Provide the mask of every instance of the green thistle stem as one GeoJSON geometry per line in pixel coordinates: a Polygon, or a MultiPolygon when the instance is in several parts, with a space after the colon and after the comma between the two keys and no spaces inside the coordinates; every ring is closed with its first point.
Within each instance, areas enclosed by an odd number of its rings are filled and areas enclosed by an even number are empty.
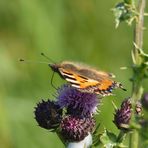
{"type": "Polygon", "coordinates": [[[137,130],[133,130],[133,131],[130,136],[130,139],[129,148],[138,148],[138,145],[139,141],[138,143],[139,137],[137,130]]]}
{"type": "MultiPolygon", "coordinates": [[[[143,73],[142,62],[140,54],[139,49],[142,49],[143,43],[143,32],[144,20],[144,16],[145,0],[139,0],[138,7],[138,13],[139,13],[138,17],[138,21],[136,23],[134,33],[134,41],[137,46],[138,47],[134,46],[134,50],[133,48],[132,53],[134,57],[133,63],[134,62],[133,70],[134,74],[133,81],[132,100],[133,106],[135,109],[135,104],[138,99],[140,99],[143,93],[143,90],[141,82],[142,82],[143,78],[143,73]]],[[[130,137],[129,148],[138,148],[139,139],[139,135],[137,130],[135,129],[130,135],[130,137]]],[[[136,120],[133,114],[133,120],[136,121],[136,120]]]]}

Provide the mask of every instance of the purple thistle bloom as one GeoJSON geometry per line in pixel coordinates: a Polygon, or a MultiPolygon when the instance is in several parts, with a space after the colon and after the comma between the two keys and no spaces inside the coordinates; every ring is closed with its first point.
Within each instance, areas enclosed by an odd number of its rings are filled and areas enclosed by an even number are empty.
{"type": "Polygon", "coordinates": [[[127,99],[123,101],[121,105],[121,108],[117,110],[116,111],[115,115],[114,116],[114,121],[113,121],[118,128],[119,129],[125,130],[128,129],[129,125],[128,127],[131,117],[132,113],[132,109],[131,100],[129,99],[127,99]]]}
{"type": "Polygon", "coordinates": [[[88,93],[86,92],[82,92],[73,87],[72,87],[69,85],[63,85],[58,91],[58,97],[57,95],[58,101],[58,103],[61,108],[64,108],[64,106],[67,110],[67,114],[70,114],[75,116],[84,117],[88,117],[92,115],[96,110],[97,107],[99,103],[99,100],[96,94],[88,93]]]}
{"type": "Polygon", "coordinates": [[[54,102],[49,100],[47,101],[42,100],[42,102],[39,102],[35,108],[34,115],[35,113],[35,118],[40,127],[51,130],[55,130],[59,125],[61,121],[62,117],[62,110],[59,105],[58,105],[54,102]]]}
{"type": "Polygon", "coordinates": [[[77,142],[82,140],[90,133],[94,130],[95,125],[95,121],[94,119],[90,117],[91,118],[80,118],[72,116],[66,116],[61,122],[60,126],[61,130],[61,134],[64,139],[69,142],[77,142]]]}

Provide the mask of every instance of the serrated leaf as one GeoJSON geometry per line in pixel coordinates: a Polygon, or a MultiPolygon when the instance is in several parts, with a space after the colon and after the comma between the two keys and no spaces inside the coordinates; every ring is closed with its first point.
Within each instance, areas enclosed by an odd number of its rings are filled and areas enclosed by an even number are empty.
{"type": "MultiPolygon", "coordinates": [[[[137,50],[138,50],[139,54],[139,56],[143,59],[141,59],[143,63],[147,64],[148,62],[148,54],[147,54],[142,50],[144,49],[139,48],[137,44],[135,42],[134,45],[137,50]]],[[[135,64],[134,60],[135,61],[134,57],[135,57],[133,53],[132,52],[132,56],[134,64],[135,64]]]]}
{"type": "Polygon", "coordinates": [[[94,134],[97,134],[99,132],[100,124],[99,122],[98,125],[97,124],[94,132],[94,134]]]}
{"type": "Polygon", "coordinates": [[[117,138],[115,134],[107,130],[106,129],[107,134],[110,139],[110,140],[115,141],[116,141],[117,138]]]}
{"type": "Polygon", "coordinates": [[[100,145],[101,143],[99,138],[100,136],[99,130],[100,126],[100,124],[99,122],[96,126],[95,131],[93,133],[93,146],[95,147],[100,145]]]}
{"type": "Polygon", "coordinates": [[[114,14],[116,26],[115,24],[116,29],[119,25],[120,23],[121,22],[125,21],[128,25],[131,25],[133,21],[137,19],[137,12],[134,5],[133,5],[129,2],[127,2],[127,0],[126,1],[118,3],[115,7],[116,8],[112,9],[114,14]]]}
{"type": "Polygon", "coordinates": [[[104,130],[104,133],[100,136],[100,140],[106,148],[111,148],[115,146],[116,144],[116,140],[117,138],[115,134],[110,132],[106,130],[104,130]]]}
{"type": "Polygon", "coordinates": [[[118,140],[119,136],[118,134],[118,137],[113,133],[105,129],[103,133],[102,134],[101,136],[100,134],[100,142],[102,142],[103,146],[106,148],[116,148],[114,147],[119,148],[123,148],[128,147],[122,143],[123,141],[123,140],[119,142],[118,140]]]}

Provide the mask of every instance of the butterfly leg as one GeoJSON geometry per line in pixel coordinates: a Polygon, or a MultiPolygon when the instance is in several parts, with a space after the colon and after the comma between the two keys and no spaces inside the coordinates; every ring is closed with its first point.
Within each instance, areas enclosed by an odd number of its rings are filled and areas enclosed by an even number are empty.
{"type": "Polygon", "coordinates": [[[51,77],[51,81],[49,82],[51,82],[51,86],[55,89],[57,90],[58,88],[53,84],[54,72],[55,74],[54,70],[51,77]]]}

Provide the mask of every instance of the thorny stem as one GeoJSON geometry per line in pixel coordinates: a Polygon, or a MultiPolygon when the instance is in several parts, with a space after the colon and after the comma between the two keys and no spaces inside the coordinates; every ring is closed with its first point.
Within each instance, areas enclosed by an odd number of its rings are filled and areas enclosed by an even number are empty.
{"type": "MultiPolygon", "coordinates": [[[[139,6],[138,11],[139,9],[139,15],[138,20],[135,27],[135,43],[136,43],[138,47],[142,49],[143,43],[143,32],[144,20],[144,16],[145,2],[146,4],[145,0],[139,0],[138,8],[139,6]]],[[[137,50],[135,46],[134,50],[136,53],[137,50]]]]}
{"type": "MultiPolygon", "coordinates": [[[[144,20],[144,10],[146,1],[144,0],[139,0],[138,5],[138,21],[136,23],[134,33],[134,41],[137,46],[138,47],[134,46],[132,53],[133,51],[134,58],[135,60],[133,70],[134,74],[133,85],[132,94],[132,98],[133,106],[135,106],[136,101],[141,98],[143,91],[142,84],[141,84],[143,77],[141,74],[142,72],[140,68],[140,67],[142,63],[139,51],[137,48],[142,49],[143,43],[143,36],[144,20]],[[139,69],[135,69],[135,67],[139,67],[139,69]]],[[[139,143],[138,139],[139,139],[138,131],[136,129],[131,133],[130,138],[129,147],[132,148],[138,148],[138,143],[139,143]]]]}

